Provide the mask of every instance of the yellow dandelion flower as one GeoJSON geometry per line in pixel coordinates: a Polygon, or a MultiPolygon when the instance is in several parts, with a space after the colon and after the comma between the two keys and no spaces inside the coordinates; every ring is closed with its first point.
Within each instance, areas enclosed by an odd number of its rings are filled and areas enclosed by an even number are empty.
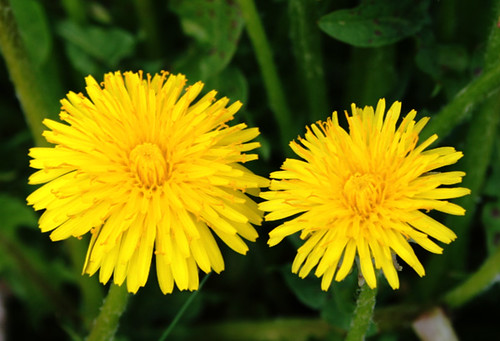
{"type": "Polygon", "coordinates": [[[43,123],[50,129],[43,133],[48,142],[55,144],[53,148],[34,148],[30,149],[31,167],[38,169],[29,179],[30,184],[44,184],[26,199],[37,210],[46,209],[38,221],[42,232],[52,231],[50,236],[53,241],[82,236],[90,231],[91,239],[82,273],[92,275],[100,269],[99,280],[105,284],[113,274],[114,283],[121,285],[126,278],[128,291],[135,293],[147,281],[153,253],[155,257],[158,282],[163,293],[170,293],[175,283],[180,290],[196,290],[199,284],[198,268],[207,273],[213,270],[218,273],[224,269],[224,262],[213,233],[237,253],[245,254],[248,249],[242,237],[253,242],[258,236],[252,224],[261,224],[262,216],[256,204],[246,193],[258,195],[258,189],[268,185],[268,180],[254,174],[240,164],[257,158],[256,154],[243,153],[259,147],[259,142],[249,142],[259,134],[258,128],[249,128],[243,123],[227,126],[242,104],[238,101],[227,107],[228,99],[215,100],[216,91],[211,91],[195,102],[203,87],[200,81],[185,89],[186,79],[183,75],[170,75],[166,72],[145,77],[141,72],[107,73],[101,86],[90,76],[85,79],[87,96],[70,92],[62,102],[60,117],[66,124],[47,119],[43,123]]]}
{"type": "Polygon", "coordinates": [[[356,258],[363,277],[371,288],[377,287],[375,268],[382,270],[390,286],[395,289],[400,286],[393,255],[398,255],[422,277],[425,273],[424,268],[416,256],[408,241],[413,241],[432,253],[442,253],[442,249],[429,237],[448,244],[456,238],[455,233],[423,212],[434,210],[461,216],[466,212],[460,207],[444,200],[463,196],[471,192],[465,188],[439,187],[460,183],[465,173],[457,171],[438,173],[435,169],[455,163],[464,155],[451,147],[442,147],[425,151],[428,146],[437,139],[436,134],[417,146],[419,133],[428,121],[428,117],[415,121],[416,112],[412,109],[397,128],[402,103],[395,102],[385,115],[385,100],[380,100],[374,112],[373,107],[358,108],[352,104],[352,115],[346,114],[350,132],[340,128],[336,111],[326,122],[318,122],[308,127],[304,138],[299,138],[300,144],[293,141],[290,145],[294,152],[304,160],[287,159],[282,166],[282,170],[271,173],[271,191],[260,194],[266,201],[260,204],[261,209],[268,212],[266,220],[276,220],[295,216],[269,232],[269,243],[271,247],[290,235],[301,230],[300,238],[307,241],[299,248],[291,270],[305,278],[315,266],[315,275],[322,278],[321,288],[327,291],[335,275],[335,281],[342,281],[350,271],[356,258]]]}

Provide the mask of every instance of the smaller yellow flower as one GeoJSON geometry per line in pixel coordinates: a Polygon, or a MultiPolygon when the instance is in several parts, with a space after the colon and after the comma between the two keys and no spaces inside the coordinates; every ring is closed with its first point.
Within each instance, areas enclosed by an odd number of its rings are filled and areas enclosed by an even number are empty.
{"type": "Polygon", "coordinates": [[[337,281],[343,280],[351,270],[355,259],[359,262],[360,272],[371,288],[377,287],[375,269],[381,269],[393,290],[400,286],[393,255],[398,255],[422,277],[426,272],[408,242],[413,241],[432,253],[442,253],[442,249],[430,237],[447,244],[456,238],[455,233],[423,212],[434,210],[461,216],[466,212],[459,206],[445,200],[470,194],[469,188],[440,187],[460,183],[465,173],[458,171],[438,173],[435,169],[453,164],[464,155],[450,146],[424,150],[438,138],[436,134],[417,146],[419,134],[430,118],[425,117],[415,122],[416,111],[412,110],[397,127],[401,106],[401,102],[395,102],[385,115],[385,100],[381,99],[374,112],[373,107],[358,108],[352,104],[352,115],[346,114],[349,126],[349,133],[340,127],[336,111],[326,122],[318,122],[308,127],[304,138],[299,138],[299,143],[292,141],[289,146],[304,160],[287,159],[282,166],[282,170],[271,173],[271,190],[260,195],[266,200],[258,206],[269,214],[264,218],[268,221],[294,217],[269,232],[269,245],[274,246],[287,236],[300,231],[304,244],[299,248],[291,270],[303,278],[316,266],[315,275],[322,278],[321,288],[327,291],[333,278],[337,281]]]}

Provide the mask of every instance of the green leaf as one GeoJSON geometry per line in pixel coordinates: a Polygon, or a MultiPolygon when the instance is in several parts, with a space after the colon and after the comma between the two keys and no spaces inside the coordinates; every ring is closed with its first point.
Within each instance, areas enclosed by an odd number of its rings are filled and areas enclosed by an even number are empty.
{"type": "Polygon", "coordinates": [[[290,264],[283,267],[282,271],[285,281],[289,287],[300,301],[307,306],[313,309],[317,310],[322,308],[326,304],[328,293],[321,290],[321,280],[313,276],[309,276],[303,279],[292,273],[290,269],[291,265],[290,264]]]}
{"type": "Polygon", "coordinates": [[[13,12],[19,27],[20,33],[30,58],[36,67],[37,66],[44,64],[48,59],[52,46],[52,37],[45,12],[40,2],[32,0],[17,0],[10,2],[12,7],[13,12]]]}
{"type": "Polygon", "coordinates": [[[211,76],[218,73],[226,67],[234,55],[243,27],[243,21],[238,6],[231,1],[227,1],[219,0],[215,1],[197,0],[185,1],[177,0],[171,2],[170,7],[179,17],[181,22],[182,28],[185,34],[193,38],[195,42],[190,51],[190,57],[181,59],[176,63],[175,68],[193,78],[200,79],[207,79],[211,76]]]}
{"type": "Polygon", "coordinates": [[[374,0],[365,0],[358,7],[351,9],[346,9],[335,11],[324,16],[319,21],[319,27],[330,36],[343,42],[359,47],[379,47],[397,42],[418,32],[426,22],[428,16],[426,12],[430,1],[420,1],[404,0],[400,1],[384,0],[372,1],[374,0]]]}
{"type": "MultiPolygon", "coordinates": [[[[88,55],[109,68],[114,68],[125,58],[131,55],[134,51],[136,43],[135,37],[123,30],[118,28],[106,28],[88,25],[82,26],[70,21],[64,21],[59,24],[57,29],[59,34],[70,44],[79,49],[81,53],[88,55]]],[[[75,59],[75,54],[71,53],[69,56],[76,67],[80,66],[88,62],[83,62],[75,59]]]]}
{"type": "Polygon", "coordinates": [[[321,317],[332,325],[347,331],[350,325],[353,314],[355,309],[356,291],[358,287],[357,276],[356,271],[354,271],[341,282],[333,282],[330,289],[332,294],[332,298],[324,307],[321,312],[321,317]]]}
{"type": "Polygon", "coordinates": [[[485,227],[486,237],[488,252],[490,254],[494,251],[500,240],[500,199],[494,202],[488,203],[483,207],[482,214],[482,221],[485,227]]]}
{"type": "Polygon", "coordinates": [[[15,230],[18,226],[36,226],[37,220],[34,211],[23,202],[17,198],[12,197],[8,195],[0,193],[0,229],[2,229],[2,233],[11,236],[14,234],[15,230]]]}
{"type": "Polygon", "coordinates": [[[462,72],[466,71],[470,59],[466,50],[463,46],[455,44],[438,44],[431,32],[424,32],[423,34],[419,34],[418,41],[418,51],[415,60],[420,69],[437,81],[442,81],[446,72],[454,71],[455,72],[462,72]]]}
{"type": "Polygon", "coordinates": [[[74,44],[68,42],[65,47],[67,55],[73,67],[80,72],[85,75],[91,74],[92,75],[99,75],[104,73],[105,71],[101,64],[94,58],[85,52],[80,48],[74,44]]]}
{"type": "Polygon", "coordinates": [[[483,194],[494,197],[500,200],[500,190],[499,192],[500,184],[500,139],[497,139],[493,150],[491,166],[492,170],[490,175],[486,181],[483,190],[483,194]]]}
{"type": "Polygon", "coordinates": [[[246,103],[248,96],[248,85],[247,80],[241,70],[237,68],[233,67],[228,67],[219,73],[207,79],[205,85],[205,90],[209,90],[216,89],[221,97],[224,96],[229,98],[233,102],[237,100],[246,103]]]}

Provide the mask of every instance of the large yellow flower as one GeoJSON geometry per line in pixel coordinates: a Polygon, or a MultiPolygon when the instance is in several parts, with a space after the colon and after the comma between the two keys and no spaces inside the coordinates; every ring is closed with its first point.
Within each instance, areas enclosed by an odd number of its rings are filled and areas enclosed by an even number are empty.
{"type": "Polygon", "coordinates": [[[295,216],[270,232],[269,244],[273,246],[289,235],[301,231],[300,237],[307,240],[299,249],[291,270],[303,278],[316,266],[315,275],[322,278],[322,289],[327,291],[334,276],[337,281],[344,279],[351,269],[356,258],[359,262],[360,272],[371,288],[377,287],[375,269],[381,269],[392,288],[399,288],[399,281],[393,256],[398,255],[422,277],[425,272],[408,241],[415,242],[430,252],[441,253],[443,249],[428,237],[448,244],[457,237],[454,232],[424,213],[433,210],[458,215],[466,213],[461,207],[444,200],[463,196],[471,192],[465,188],[439,187],[460,183],[465,173],[457,171],[440,173],[433,170],[455,163],[463,154],[448,146],[424,151],[438,137],[433,136],[417,146],[418,135],[429,119],[424,117],[415,123],[416,112],[412,110],[397,127],[401,106],[400,102],[395,102],[385,116],[385,100],[380,100],[375,111],[372,107],[358,108],[353,104],[351,117],[346,113],[349,126],[349,133],[340,127],[336,111],[328,122],[319,122],[308,127],[304,139],[299,138],[299,143],[291,142],[290,147],[304,160],[286,159],[281,170],[272,173],[271,191],[260,194],[266,201],[260,204],[260,208],[269,212],[265,220],[276,220],[295,216]]]}
{"type": "Polygon", "coordinates": [[[157,277],[163,293],[171,292],[175,283],[180,290],[196,290],[199,284],[198,268],[207,273],[213,270],[218,273],[224,269],[224,262],[212,232],[236,252],[245,254],[248,248],[240,236],[253,242],[258,236],[251,223],[260,224],[262,219],[256,204],[245,193],[257,195],[259,187],[268,186],[268,180],[255,175],[240,164],[257,158],[256,154],[243,153],[260,146],[258,142],[247,142],[259,135],[258,128],[247,129],[245,124],[226,125],[242,105],[238,101],[226,108],[228,98],[215,101],[216,91],[211,91],[194,103],[204,84],[199,81],[182,92],[187,82],[183,75],[157,74],[153,76],[130,72],[107,73],[101,86],[90,75],[86,80],[88,97],[71,92],[62,101],[61,119],[65,124],[46,119],[43,123],[50,129],[43,134],[55,148],[31,148],[31,167],[41,169],[30,177],[30,184],[45,184],[30,195],[27,200],[37,210],[46,209],[38,222],[42,231],[53,231],[50,236],[55,242],[72,236],[79,237],[91,231],[91,239],[83,271],[91,276],[100,268],[100,281],[106,283],[112,275],[116,284],[121,285],[127,277],[127,289],[134,293],[147,282],[153,252],[156,256],[157,277]]]}

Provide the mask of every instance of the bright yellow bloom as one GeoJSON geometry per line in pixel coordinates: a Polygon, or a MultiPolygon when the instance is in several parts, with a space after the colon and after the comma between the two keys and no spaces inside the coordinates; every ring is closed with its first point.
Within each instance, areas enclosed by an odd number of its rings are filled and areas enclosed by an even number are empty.
{"type": "Polygon", "coordinates": [[[244,193],[258,194],[258,189],[268,185],[268,180],[254,174],[240,164],[257,158],[256,154],[243,153],[259,147],[259,142],[248,142],[260,134],[257,128],[247,128],[245,124],[226,125],[242,105],[238,101],[226,108],[229,100],[225,98],[215,101],[216,91],[211,91],[194,103],[204,84],[200,82],[186,88],[186,76],[165,73],[144,77],[142,72],[107,73],[101,86],[90,75],[86,80],[88,97],[71,92],[62,101],[61,119],[65,124],[46,119],[43,123],[50,129],[43,134],[55,148],[31,148],[31,167],[41,169],[30,177],[30,184],[45,184],[30,195],[27,200],[37,210],[46,209],[39,221],[42,232],[53,231],[50,236],[54,242],[71,236],[80,237],[90,231],[91,237],[83,272],[92,275],[100,268],[99,280],[105,284],[112,275],[116,284],[121,285],[127,277],[127,289],[134,293],[147,282],[153,252],[156,256],[157,277],[163,293],[172,292],[174,284],[181,290],[196,290],[199,284],[198,268],[207,273],[213,270],[218,273],[224,269],[224,262],[212,231],[235,252],[245,254],[248,248],[240,236],[253,242],[258,234],[251,224],[260,224],[262,219],[256,203],[244,193]]]}
{"type": "Polygon", "coordinates": [[[322,289],[327,291],[334,276],[336,281],[342,281],[350,271],[356,257],[362,274],[370,288],[376,287],[376,277],[374,268],[381,269],[393,290],[400,286],[393,258],[395,253],[414,269],[421,277],[426,273],[409,243],[413,241],[432,253],[442,253],[442,249],[427,236],[448,244],[457,237],[455,233],[423,212],[434,210],[461,216],[466,212],[460,207],[444,200],[463,196],[471,192],[465,188],[439,187],[460,183],[465,173],[457,171],[438,173],[435,169],[455,163],[463,154],[448,146],[424,151],[438,137],[433,136],[417,146],[418,135],[428,120],[427,116],[415,122],[416,111],[412,110],[396,127],[402,104],[395,102],[385,116],[385,100],[380,100],[375,111],[372,107],[358,108],[353,104],[351,117],[346,113],[349,126],[349,133],[339,126],[337,112],[326,122],[319,122],[308,127],[304,139],[299,138],[300,144],[293,141],[290,145],[294,152],[305,160],[287,159],[282,166],[282,170],[272,173],[271,191],[260,194],[267,200],[259,205],[261,209],[269,212],[265,220],[276,220],[298,215],[270,232],[269,244],[273,246],[289,235],[301,231],[300,237],[306,240],[300,248],[292,266],[292,271],[305,278],[316,265],[315,275],[322,278],[322,289]]]}

